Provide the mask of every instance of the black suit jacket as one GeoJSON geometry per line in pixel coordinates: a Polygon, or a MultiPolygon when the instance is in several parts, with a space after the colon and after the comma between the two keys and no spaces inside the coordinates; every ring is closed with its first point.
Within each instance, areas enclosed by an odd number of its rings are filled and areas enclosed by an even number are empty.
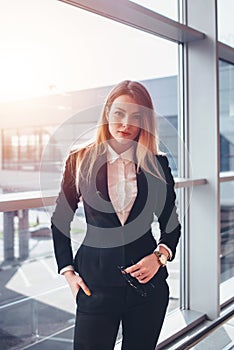
{"type": "MultiPolygon", "coordinates": [[[[72,265],[90,287],[95,286],[123,286],[125,282],[117,266],[129,266],[137,262],[145,256],[152,253],[157,248],[157,243],[152,234],[151,225],[155,214],[158,219],[161,235],[158,243],[165,243],[171,250],[173,260],[180,235],[180,226],[176,212],[174,182],[166,156],[156,155],[155,159],[162,178],[156,177],[142,170],[137,175],[137,181],[138,193],[126,223],[122,226],[109,198],[107,182],[107,166],[105,154],[98,157],[93,168],[91,179],[88,185],[86,179],[80,180],[78,194],[75,182],[76,173],[75,169],[76,155],[71,153],[66,163],[61,189],[52,218],[52,229],[55,254],[59,270],[68,265],[72,265]],[[87,226],[85,239],[73,259],[70,236],[70,225],[76,211],[80,196],[82,197],[87,226]]],[[[166,268],[160,268],[154,279],[166,278],[168,274],[166,268]]]]}

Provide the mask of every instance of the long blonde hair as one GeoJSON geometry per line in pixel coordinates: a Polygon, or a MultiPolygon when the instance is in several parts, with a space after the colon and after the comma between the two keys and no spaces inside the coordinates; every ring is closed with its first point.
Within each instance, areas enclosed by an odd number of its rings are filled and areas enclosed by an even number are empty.
{"type": "Polygon", "coordinates": [[[153,104],[150,96],[146,88],[141,83],[129,80],[125,80],[116,85],[110,92],[106,99],[98,126],[96,137],[95,141],[82,148],[75,152],[76,156],[76,184],[79,189],[79,179],[84,179],[88,182],[91,177],[93,167],[97,157],[106,152],[108,142],[111,138],[108,125],[108,113],[115,99],[122,95],[127,95],[134,99],[137,105],[144,107],[143,110],[141,122],[141,127],[137,142],[136,151],[136,158],[137,172],[141,169],[157,177],[161,178],[161,175],[157,167],[154,156],[159,154],[158,145],[158,139],[156,131],[156,119],[153,104]]]}

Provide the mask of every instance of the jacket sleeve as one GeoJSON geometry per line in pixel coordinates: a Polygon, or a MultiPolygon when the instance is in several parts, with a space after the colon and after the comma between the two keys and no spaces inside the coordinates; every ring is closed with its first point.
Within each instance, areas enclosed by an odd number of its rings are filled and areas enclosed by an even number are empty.
{"type": "Polygon", "coordinates": [[[167,157],[165,156],[159,156],[159,162],[161,166],[164,178],[166,182],[166,189],[165,204],[158,218],[160,230],[161,232],[158,244],[165,244],[171,250],[172,254],[170,261],[174,259],[178,242],[181,234],[181,226],[178,219],[176,204],[175,205],[176,196],[174,188],[174,180],[172,176],[167,157]]]}
{"type": "Polygon", "coordinates": [[[79,195],[77,192],[75,179],[76,177],[76,159],[75,154],[70,154],[66,162],[65,169],[63,175],[60,192],[56,201],[56,205],[51,220],[51,226],[54,248],[55,255],[58,267],[58,272],[63,268],[69,265],[73,265],[73,257],[70,234],[70,226],[77,208],[79,200],[79,195]]]}

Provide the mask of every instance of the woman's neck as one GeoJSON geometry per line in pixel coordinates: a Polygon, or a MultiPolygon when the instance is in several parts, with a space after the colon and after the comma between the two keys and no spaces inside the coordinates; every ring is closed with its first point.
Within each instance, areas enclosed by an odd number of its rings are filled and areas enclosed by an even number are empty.
{"type": "Polygon", "coordinates": [[[130,141],[127,143],[120,143],[117,141],[113,139],[112,139],[108,141],[109,144],[113,149],[116,153],[120,154],[126,151],[133,146],[133,142],[131,141],[130,141]]]}

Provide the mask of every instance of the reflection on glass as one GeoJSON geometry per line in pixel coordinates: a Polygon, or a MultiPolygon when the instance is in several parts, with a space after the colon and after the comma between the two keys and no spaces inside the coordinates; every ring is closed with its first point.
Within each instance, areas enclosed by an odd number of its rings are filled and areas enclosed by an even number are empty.
{"type": "Polygon", "coordinates": [[[180,260],[180,243],[178,244],[176,256],[173,262],[169,262],[167,265],[168,270],[169,274],[167,281],[169,285],[170,291],[169,303],[167,311],[168,313],[177,309],[179,309],[180,305],[180,280],[182,276],[181,277],[180,260]]]}
{"type": "Polygon", "coordinates": [[[217,4],[218,8],[218,40],[224,43],[233,47],[234,47],[234,29],[233,22],[234,4],[233,0],[218,0],[217,4]]]}
{"type": "MultiPolygon", "coordinates": [[[[53,247],[51,239],[50,222],[50,218],[48,214],[50,208],[41,208],[18,210],[1,213],[0,218],[0,244],[2,248],[0,251],[0,265],[9,265],[29,259],[35,259],[44,256],[52,255],[53,247]]],[[[30,191],[28,196],[30,200],[30,191]]]]}
{"type": "MultiPolygon", "coordinates": [[[[177,45],[141,31],[63,3],[59,3],[53,0],[42,0],[35,2],[25,0],[25,6],[20,2],[14,3],[14,13],[18,13],[13,23],[7,19],[12,17],[12,6],[7,1],[4,5],[4,15],[0,18],[4,34],[1,38],[2,49],[1,54],[0,79],[0,101],[12,101],[34,96],[61,94],[61,104],[55,99],[60,114],[65,112],[62,93],[104,86],[113,85],[124,79],[141,80],[169,76],[177,74],[177,45]],[[45,7],[49,16],[45,18],[45,7]],[[43,26],[40,25],[43,17],[43,26]]],[[[37,101],[40,112],[40,120],[33,113],[27,122],[33,119],[36,123],[45,120],[45,101],[37,101]]],[[[15,120],[20,127],[25,119],[23,110],[26,106],[22,103],[15,120]]]]}
{"type": "Polygon", "coordinates": [[[234,66],[224,61],[219,61],[219,78],[220,100],[220,171],[234,171],[234,66]]]}
{"type": "MultiPolygon", "coordinates": [[[[73,333],[74,313],[72,311],[72,303],[69,310],[64,311],[62,305],[68,305],[67,301],[70,299],[70,292],[67,287],[58,287],[56,290],[56,299],[54,295],[55,290],[51,284],[50,286],[51,291],[46,294],[37,294],[37,299],[29,297],[25,297],[16,292],[20,298],[16,303],[0,305],[1,321],[1,349],[24,349],[29,345],[60,331],[63,331],[62,335],[66,338],[72,339],[73,333]]],[[[2,273],[2,277],[6,278],[6,273],[2,273]]],[[[2,290],[7,294],[8,293],[7,288],[2,290]]]]}
{"type": "MultiPolygon", "coordinates": [[[[168,152],[171,166],[175,176],[177,169],[177,125],[178,107],[177,77],[178,71],[177,44],[166,41],[146,33],[54,0],[45,0],[35,1],[25,0],[25,8],[20,1],[14,4],[15,13],[14,22],[5,20],[0,23],[4,28],[3,48],[1,57],[6,64],[2,65],[0,85],[0,104],[1,124],[0,144],[2,149],[0,190],[5,193],[28,191],[28,197],[30,201],[30,191],[41,190],[40,172],[44,173],[47,185],[52,184],[54,177],[59,178],[66,153],[75,140],[80,137],[80,142],[84,142],[91,136],[86,130],[92,130],[100,115],[94,113],[89,120],[86,114],[80,112],[102,104],[107,94],[114,84],[124,79],[139,80],[147,87],[152,97],[157,114],[161,116],[159,122],[160,139],[162,150],[168,152]],[[48,141],[52,147],[45,153],[48,141]]],[[[73,320],[74,303],[70,294],[66,294],[68,289],[57,291],[65,282],[56,272],[52,242],[49,227],[50,218],[43,209],[26,207],[23,211],[10,211],[0,215],[0,243],[2,248],[0,252],[0,265],[8,268],[0,270],[1,290],[0,306],[8,304],[8,323],[4,324],[4,332],[14,335],[15,315],[22,312],[22,316],[35,323],[31,329],[19,329],[19,338],[32,333],[42,337],[49,335],[73,320]],[[25,297],[36,299],[35,295],[52,291],[50,295],[40,297],[39,309],[23,303],[25,297]],[[42,323],[53,310],[47,329],[42,323]],[[56,325],[57,319],[62,321],[56,325]]],[[[81,242],[84,226],[82,207],[72,225],[73,246],[75,250],[81,242]]],[[[12,18],[12,5],[4,4],[5,18],[12,18]]],[[[172,283],[178,285],[178,276],[174,274],[172,283]]],[[[171,310],[179,305],[177,300],[171,304],[171,310]]],[[[173,287],[173,292],[178,296],[178,289],[173,287]]],[[[175,264],[177,270],[178,259],[175,264]]]]}
{"type": "MultiPolygon", "coordinates": [[[[81,142],[87,141],[88,133],[80,137],[84,132],[93,128],[99,116],[95,113],[87,123],[86,116],[81,116],[80,111],[100,105],[104,102],[105,97],[114,84],[125,79],[138,80],[145,84],[151,94],[157,114],[167,119],[166,124],[161,117],[159,121],[161,150],[168,153],[173,174],[177,176],[177,118],[178,112],[177,103],[178,45],[141,31],[63,3],[58,3],[51,0],[43,0],[37,3],[37,12],[31,2],[27,0],[27,11],[22,11],[21,5],[16,19],[17,33],[15,41],[11,38],[11,52],[7,44],[8,40],[7,35],[11,36],[12,27],[4,20],[6,49],[2,52],[7,63],[3,68],[10,74],[14,66],[9,58],[14,56],[14,62],[17,62],[17,70],[21,75],[14,75],[14,84],[8,86],[8,80],[1,78],[0,85],[0,95],[4,103],[0,104],[0,114],[5,117],[1,120],[2,169],[2,192],[11,192],[40,189],[38,173],[41,167],[41,159],[48,141],[55,144],[43,159],[43,170],[48,173],[61,171],[65,157],[64,150],[68,153],[68,145],[72,145],[75,139],[79,138],[81,142]],[[44,18],[44,4],[56,16],[43,20],[43,29],[37,19],[44,18]],[[27,64],[28,60],[33,67],[41,67],[35,70],[34,78],[32,86],[27,64]],[[33,43],[38,35],[40,39],[40,55],[33,43]],[[30,17],[30,31],[26,26],[21,26],[17,21],[27,22],[30,17]],[[67,24],[61,31],[61,17],[67,24]],[[27,98],[22,101],[22,97],[41,95],[41,97],[27,98]],[[14,171],[17,171],[18,180],[16,183],[14,171]],[[61,126],[60,133],[54,133],[61,126]],[[18,50],[19,45],[26,50],[18,50]],[[42,52],[45,59],[41,59],[42,52]],[[53,31],[47,29],[54,27],[53,31]],[[67,122],[72,119],[72,124],[67,122]]],[[[10,16],[12,9],[6,4],[4,12],[10,16]]]]}
{"type": "MultiPolygon", "coordinates": [[[[2,166],[3,170],[2,174],[6,173],[7,177],[1,184],[4,192],[11,192],[31,190],[41,190],[44,185],[48,188],[49,182],[51,182],[51,189],[58,189],[58,181],[53,181],[56,172],[60,180],[60,173],[63,167],[63,163],[72,145],[87,142],[96,130],[97,121],[101,113],[102,104],[107,93],[112,87],[112,85],[100,87],[73,92],[67,96],[67,105],[70,101],[72,107],[66,119],[59,122],[56,120],[61,120],[59,111],[53,106],[55,100],[59,103],[60,96],[48,96],[40,99],[42,103],[47,103],[47,112],[48,116],[47,121],[41,125],[33,126],[26,126],[3,129],[0,137],[2,146],[2,166]],[[46,180],[43,184],[38,182],[39,173],[45,173],[46,180]],[[15,181],[15,171],[17,171],[18,181],[15,181]],[[8,170],[14,171],[10,174],[8,170]],[[52,115],[48,114],[49,109],[52,115]],[[7,186],[3,184],[7,182],[7,186]]],[[[160,150],[167,153],[174,177],[178,175],[177,171],[178,163],[178,122],[177,103],[178,99],[177,82],[177,76],[171,76],[169,77],[148,79],[142,81],[150,93],[155,107],[160,144],[160,150]]],[[[34,109],[29,112],[39,116],[37,108],[37,103],[34,109]]],[[[12,115],[13,112],[9,106],[8,113],[12,115]]]]}
{"type": "MultiPolygon", "coordinates": [[[[184,270],[185,269],[181,267],[181,258],[180,254],[181,248],[180,250],[181,240],[176,250],[176,254],[175,258],[172,262],[168,262],[167,264],[167,268],[169,273],[169,277],[167,279],[170,291],[169,300],[169,304],[167,309],[167,313],[169,313],[175,310],[180,308],[181,301],[180,300],[180,287],[182,275],[184,270]]],[[[153,234],[157,242],[159,239],[160,234],[159,225],[157,220],[155,217],[155,220],[152,225],[152,228],[153,234]]],[[[176,192],[177,201],[176,202],[177,208],[177,212],[179,216],[179,220],[182,222],[183,213],[181,212],[180,211],[180,194],[181,196],[180,190],[177,189],[176,192]]]]}
{"type": "Polygon", "coordinates": [[[220,189],[221,193],[221,256],[220,254],[221,262],[221,282],[224,282],[234,277],[234,263],[233,265],[234,257],[234,181],[226,183],[222,183],[220,189]]]}
{"type": "Polygon", "coordinates": [[[178,20],[178,0],[162,0],[164,1],[158,0],[128,0],[130,1],[138,4],[142,6],[158,13],[162,15],[170,18],[176,20],[178,20]]]}

